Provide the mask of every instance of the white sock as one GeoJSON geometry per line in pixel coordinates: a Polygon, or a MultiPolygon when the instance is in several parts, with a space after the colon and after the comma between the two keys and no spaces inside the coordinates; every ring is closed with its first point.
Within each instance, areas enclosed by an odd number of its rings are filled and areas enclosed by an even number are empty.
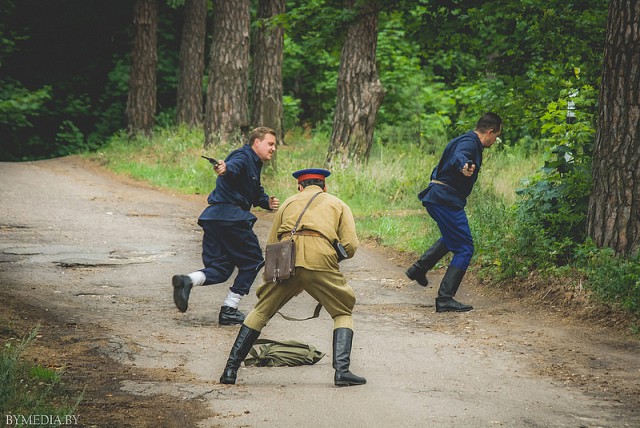
{"type": "Polygon", "coordinates": [[[193,286],[202,286],[204,283],[206,279],[204,272],[200,271],[196,271],[189,274],[188,275],[192,282],[193,286]]]}
{"type": "Polygon", "coordinates": [[[243,296],[239,294],[237,294],[231,291],[230,290],[223,304],[223,306],[227,306],[233,308],[237,308],[239,303],[239,302],[243,296]]]}

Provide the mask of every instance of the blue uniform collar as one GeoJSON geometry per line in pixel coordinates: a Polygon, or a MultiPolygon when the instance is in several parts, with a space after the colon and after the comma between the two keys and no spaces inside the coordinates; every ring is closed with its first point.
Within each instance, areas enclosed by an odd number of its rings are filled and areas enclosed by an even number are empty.
{"type": "Polygon", "coordinates": [[[260,158],[258,156],[253,149],[251,145],[247,144],[245,144],[245,150],[246,150],[251,153],[249,154],[253,157],[250,158],[256,163],[258,163],[262,164],[262,162],[260,158]]]}

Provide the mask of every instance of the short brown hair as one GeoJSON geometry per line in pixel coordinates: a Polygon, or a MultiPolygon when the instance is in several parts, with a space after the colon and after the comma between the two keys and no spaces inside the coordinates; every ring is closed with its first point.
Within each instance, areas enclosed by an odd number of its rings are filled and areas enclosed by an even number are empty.
{"type": "Polygon", "coordinates": [[[476,124],[475,129],[482,132],[486,132],[490,130],[499,131],[501,130],[502,120],[498,114],[492,112],[488,112],[483,114],[476,124]]]}
{"type": "Polygon", "coordinates": [[[260,126],[262,127],[257,127],[252,130],[249,135],[248,142],[248,143],[251,147],[253,145],[255,140],[257,139],[261,141],[268,134],[272,134],[276,138],[276,134],[274,130],[268,127],[260,126]]]}

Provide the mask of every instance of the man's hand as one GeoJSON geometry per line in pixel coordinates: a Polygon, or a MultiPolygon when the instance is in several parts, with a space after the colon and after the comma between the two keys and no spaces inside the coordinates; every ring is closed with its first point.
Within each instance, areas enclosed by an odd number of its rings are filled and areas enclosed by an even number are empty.
{"type": "Polygon", "coordinates": [[[216,166],[215,165],[214,169],[218,176],[224,175],[226,172],[226,165],[225,161],[221,160],[220,160],[216,166]]]}
{"type": "Polygon", "coordinates": [[[471,177],[475,171],[476,165],[471,163],[472,162],[467,162],[461,171],[463,175],[467,177],[471,177]]]}
{"type": "Polygon", "coordinates": [[[279,207],[279,199],[274,196],[271,196],[269,199],[269,206],[270,210],[277,210],[279,207]]]}

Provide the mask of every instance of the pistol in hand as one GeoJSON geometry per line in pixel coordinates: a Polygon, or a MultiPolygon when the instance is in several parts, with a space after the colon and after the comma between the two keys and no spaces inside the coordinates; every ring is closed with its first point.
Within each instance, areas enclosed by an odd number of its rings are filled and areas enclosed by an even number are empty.
{"type": "Polygon", "coordinates": [[[219,162],[215,159],[210,157],[204,156],[200,156],[203,158],[208,160],[214,167],[214,168],[218,166],[219,164],[219,162]]]}

